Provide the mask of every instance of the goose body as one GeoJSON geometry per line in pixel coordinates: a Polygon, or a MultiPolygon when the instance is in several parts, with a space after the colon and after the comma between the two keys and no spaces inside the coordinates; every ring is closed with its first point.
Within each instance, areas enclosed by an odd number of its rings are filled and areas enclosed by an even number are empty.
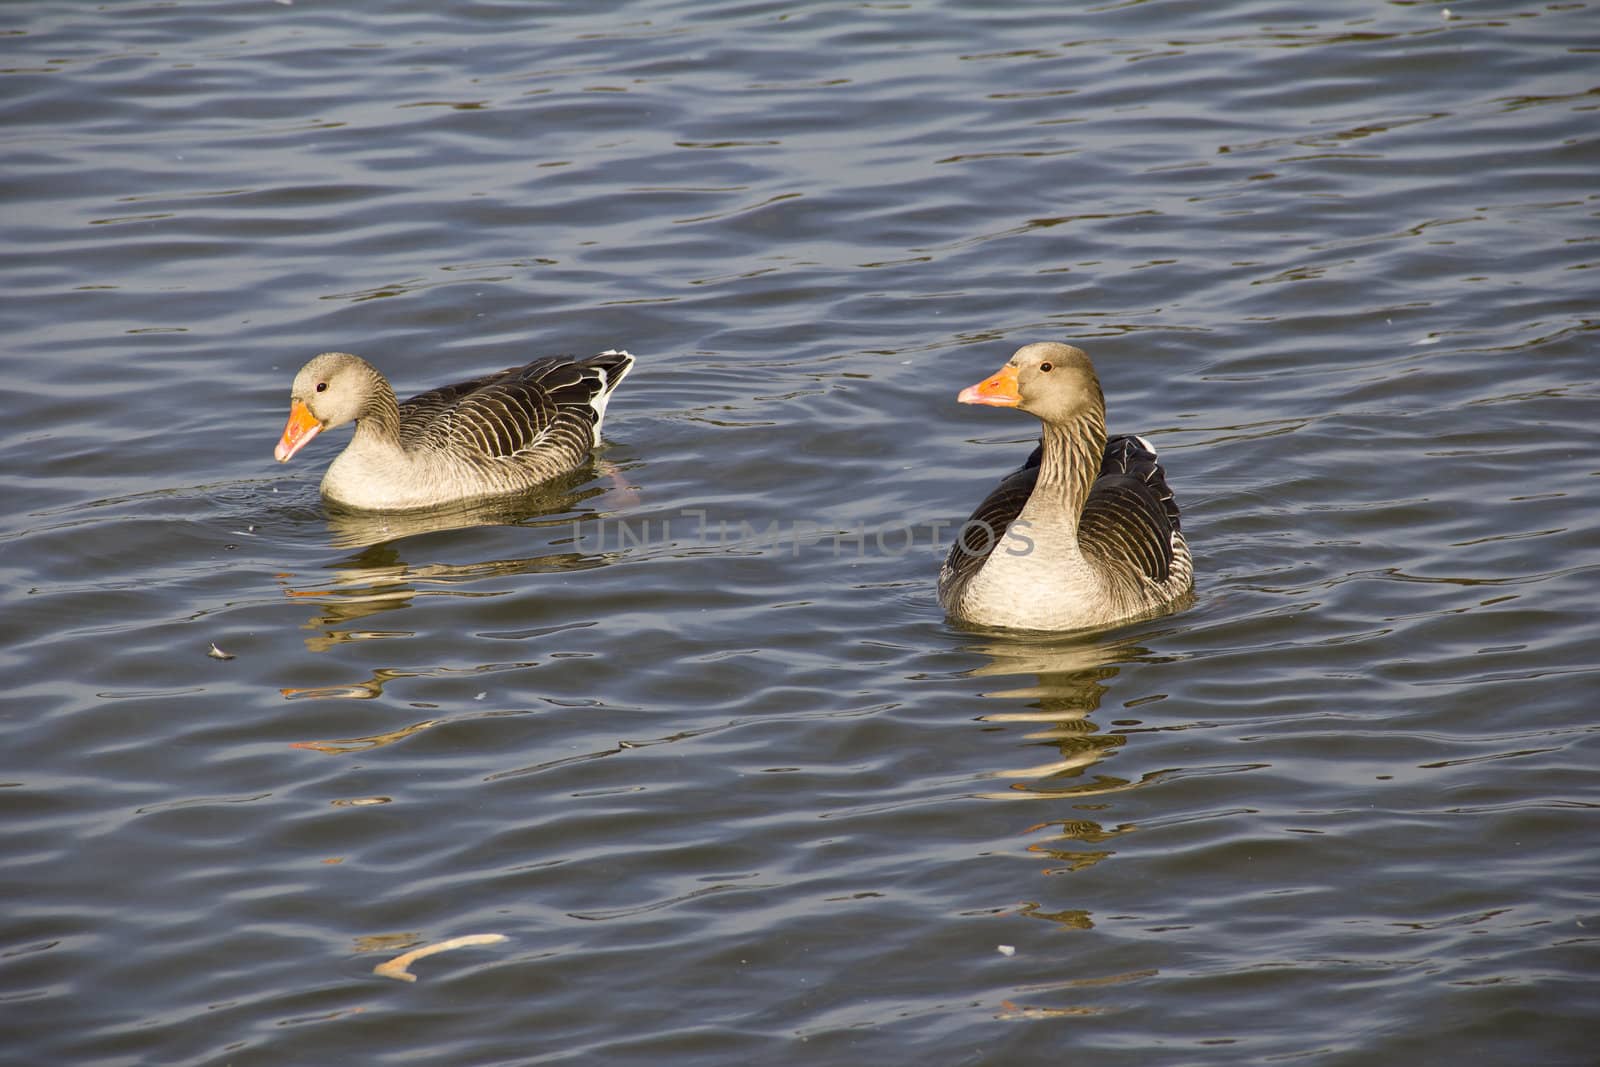
{"type": "Polygon", "coordinates": [[[1106,437],[1103,393],[1087,355],[1071,345],[1038,342],[1020,348],[998,373],[960,393],[961,402],[1016,407],[1041,418],[1041,442],[1023,466],[1005,477],[964,524],[938,577],[940,604],[953,619],[982,626],[1051,631],[1107,627],[1167,611],[1188,596],[1193,587],[1193,560],[1180,528],[1179,512],[1153,448],[1140,436],[1106,437]]]}
{"type": "Polygon", "coordinates": [[[588,358],[550,357],[420,394],[400,403],[387,379],[373,365],[350,353],[330,352],[313,357],[297,374],[291,390],[291,413],[274,455],[284,463],[321,431],[354,421],[354,437],[326,471],[320,490],[328,500],[354,508],[374,510],[411,509],[504,495],[528,489],[582,466],[597,443],[609,396],[635,363],[628,352],[612,350],[588,358]]]}

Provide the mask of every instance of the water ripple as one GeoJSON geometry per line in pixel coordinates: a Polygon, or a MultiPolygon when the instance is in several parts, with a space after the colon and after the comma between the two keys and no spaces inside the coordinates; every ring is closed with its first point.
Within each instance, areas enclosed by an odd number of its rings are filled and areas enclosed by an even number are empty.
{"type": "Polygon", "coordinates": [[[365,12],[288,4],[14,9],[5,28],[8,244],[0,253],[12,374],[0,396],[0,480],[14,505],[0,520],[10,819],[0,996],[27,1010],[3,1029],[18,1062],[302,1063],[1037,1062],[1062,1042],[1105,1062],[1259,1063],[1295,1058],[1588,1063],[1596,918],[1584,828],[1593,807],[1591,455],[1595,165],[1586,2],[1510,11],[1408,4],[1285,16],[1267,5],[901,5],[405,3],[365,12]],[[939,538],[1033,443],[1029,419],[953,403],[1024,339],[1076,340],[1094,353],[1116,430],[1146,433],[1161,449],[1199,564],[1195,605],[1115,634],[1001,639],[946,627],[931,592],[939,538]],[[528,499],[416,516],[352,516],[324,506],[315,487],[338,436],[282,469],[270,460],[294,368],[320,349],[361,351],[410,391],[548,353],[614,346],[639,354],[593,467],[528,499]],[[396,952],[482,930],[507,942],[428,960],[405,985],[371,973],[396,952]]]}

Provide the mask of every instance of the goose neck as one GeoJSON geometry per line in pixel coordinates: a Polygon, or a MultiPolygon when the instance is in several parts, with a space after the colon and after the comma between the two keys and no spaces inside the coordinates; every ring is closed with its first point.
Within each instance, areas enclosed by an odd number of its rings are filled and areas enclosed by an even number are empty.
{"type": "Polygon", "coordinates": [[[396,448],[402,447],[403,443],[400,438],[400,418],[398,401],[392,388],[380,375],[373,380],[369,398],[357,416],[356,437],[368,441],[378,442],[396,448]]]}
{"type": "Polygon", "coordinates": [[[1046,422],[1042,424],[1042,453],[1035,497],[1043,496],[1075,525],[1099,472],[1106,441],[1103,419],[1091,413],[1066,422],[1046,422]]]}

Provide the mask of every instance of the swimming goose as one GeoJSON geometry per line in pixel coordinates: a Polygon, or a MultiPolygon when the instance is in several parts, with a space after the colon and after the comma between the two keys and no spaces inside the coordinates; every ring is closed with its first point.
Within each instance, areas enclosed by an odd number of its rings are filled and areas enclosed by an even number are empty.
{"type": "Polygon", "coordinates": [[[1091,362],[1081,349],[1056,342],[1022,346],[997,374],[959,393],[959,402],[1020,408],[1042,420],[1042,441],[1022,467],[1002,480],[963,526],[938,578],[940,604],[953,619],[985,626],[1045,631],[1106,627],[1168,610],[1194,587],[1191,553],[1180,530],[1178,509],[1152,446],[1136,435],[1106,437],[1104,397],[1091,362]]]}
{"type": "Polygon", "coordinates": [[[296,375],[291,392],[291,412],[274,456],[285,463],[321,431],[356,421],[354,438],[329,467],[320,486],[325,498],[348,507],[376,510],[409,509],[520,492],[581,466],[597,442],[609,396],[633,366],[634,356],[613,349],[588,358],[550,357],[430,391],[398,403],[392,386],[376,368],[355,355],[334,351],[313,357],[296,375]]]}

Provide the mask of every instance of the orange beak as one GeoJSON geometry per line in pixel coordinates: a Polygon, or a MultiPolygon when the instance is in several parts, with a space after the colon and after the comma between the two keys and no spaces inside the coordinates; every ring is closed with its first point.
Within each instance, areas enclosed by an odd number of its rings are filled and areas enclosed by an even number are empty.
{"type": "Polygon", "coordinates": [[[964,403],[997,406],[1017,406],[1021,400],[1018,390],[1018,372],[1015,366],[1008,364],[986,380],[962,390],[958,396],[958,401],[964,403]]]}
{"type": "Polygon", "coordinates": [[[315,437],[324,428],[301,400],[292,400],[289,418],[274,452],[277,461],[281,463],[288,460],[315,437]]]}

